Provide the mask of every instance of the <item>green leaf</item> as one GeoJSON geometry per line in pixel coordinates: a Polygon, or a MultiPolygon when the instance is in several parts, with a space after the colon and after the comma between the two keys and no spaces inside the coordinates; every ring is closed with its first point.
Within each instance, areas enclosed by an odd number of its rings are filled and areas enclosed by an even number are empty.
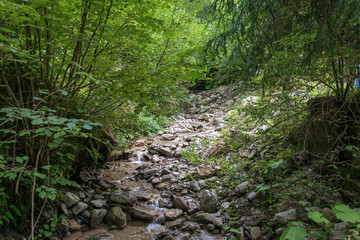
{"type": "Polygon", "coordinates": [[[317,223],[321,223],[324,222],[325,224],[329,224],[329,221],[324,217],[323,216],[320,212],[316,211],[314,212],[308,212],[308,214],[307,214],[309,219],[311,219],[315,222],[317,223]]]}
{"type": "Polygon", "coordinates": [[[64,90],[61,90],[61,94],[65,96],[69,95],[68,94],[68,92],[64,90]]]}
{"type": "Polygon", "coordinates": [[[84,129],[91,130],[93,129],[93,127],[87,124],[86,123],[83,127],[84,129]]]}
{"type": "Polygon", "coordinates": [[[52,165],[46,165],[42,167],[43,169],[47,170],[51,169],[52,165]]]}
{"type": "Polygon", "coordinates": [[[335,214],[338,219],[343,221],[344,222],[349,222],[353,223],[360,222],[360,213],[352,209],[347,205],[342,204],[338,204],[333,207],[332,208],[335,214]]]}
{"type": "Polygon", "coordinates": [[[70,122],[66,124],[68,126],[66,127],[72,128],[76,127],[76,123],[74,122],[70,122]]]}
{"type": "Polygon", "coordinates": [[[34,175],[35,176],[39,178],[44,179],[46,178],[46,175],[44,174],[40,174],[42,173],[35,172],[34,175]]]}
{"type": "Polygon", "coordinates": [[[42,191],[39,193],[39,197],[43,199],[46,197],[47,193],[43,191],[42,191]]]}
{"type": "Polygon", "coordinates": [[[33,125],[39,125],[43,123],[44,122],[42,118],[36,118],[38,119],[34,119],[31,123],[33,125]]]}
{"type": "Polygon", "coordinates": [[[292,226],[288,227],[282,234],[281,233],[280,240],[304,240],[304,239],[307,235],[306,229],[302,226],[300,225],[296,225],[298,226],[292,226]]]}

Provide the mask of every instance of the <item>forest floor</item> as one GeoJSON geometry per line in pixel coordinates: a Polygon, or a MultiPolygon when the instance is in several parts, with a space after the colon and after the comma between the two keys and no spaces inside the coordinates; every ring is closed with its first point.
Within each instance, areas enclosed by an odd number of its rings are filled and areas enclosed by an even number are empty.
{"type": "Polygon", "coordinates": [[[70,220],[64,223],[67,227],[67,233],[72,232],[65,240],[82,240],[89,239],[98,240],[117,239],[122,240],[177,239],[181,240],[260,239],[279,239],[286,229],[311,239],[341,239],[346,234],[357,234],[348,231],[351,227],[336,218],[334,206],[338,203],[349,203],[345,196],[350,193],[342,190],[328,178],[314,171],[311,166],[300,166],[280,172],[274,171],[272,176],[261,177],[256,167],[261,161],[261,155],[254,153],[254,145],[248,145],[244,155],[244,149],[237,149],[237,153],[230,151],[224,136],[232,128],[226,120],[233,114],[232,107],[236,102],[245,102],[242,98],[232,98],[226,88],[221,88],[214,91],[204,91],[190,96],[189,104],[184,113],[174,116],[174,121],[163,131],[152,137],[137,139],[130,144],[129,150],[113,152],[102,171],[82,171],[79,176],[82,182],[82,192],[69,193],[65,195],[63,210],[70,220]],[[327,224],[317,223],[308,217],[310,212],[317,212],[328,220],[327,224]],[[303,229],[299,232],[298,221],[303,229]],[[251,155],[259,157],[251,160],[251,155]],[[244,166],[240,172],[238,165],[244,166]]]}

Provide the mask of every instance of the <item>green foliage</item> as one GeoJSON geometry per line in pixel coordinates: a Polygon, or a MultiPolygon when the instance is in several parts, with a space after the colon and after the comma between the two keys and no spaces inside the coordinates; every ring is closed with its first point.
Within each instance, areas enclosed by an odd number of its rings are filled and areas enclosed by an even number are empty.
{"type": "Polygon", "coordinates": [[[305,228],[301,222],[291,222],[290,221],[289,226],[282,234],[281,233],[280,240],[304,240],[304,239],[307,235],[307,233],[305,228]]]}
{"type": "Polygon", "coordinates": [[[347,205],[341,204],[337,204],[332,207],[332,209],[336,215],[337,219],[338,219],[344,222],[359,223],[360,223],[360,213],[352,209],[347,205]]]}
{"type": "Polygon", "coordinates": [[[215,35],[208,43],[208,57],[212,59],[218,57],[225,72],[238,81],[254,82],[264,90],[269,86],[279,86],[288,89],[310,83],[320,83],[339,96],[346,96],[350,94],[353,83],[355,69],[358,64],[358,58],[359,52],[357,34],[360,4],[357,0],[321,2],[314,0],[309,0],[278,2],[255,0],[234,1],[230,0],[216,0],[211,2],[206,9],[204,17],[216,28],[215,35]]]}
{"type": "MultiPolygon", "coordinates": [[[[352,209],[348,205],[342,204],[337,204],[331,207],[336,215],[337,219],[343,222],[354,223],[360,223],[360,213],[352,209]]],[[[300,222],[290,222],[286,230],[281,234],[280,239],[304,239],[307,235],[305,224],[300,222]]],[[[312,220],[317,223],[324,223],[321,235],[311,235],[311,237],[315,237],[318,239],[326,239],[334,229],[332,224],[318,211],[308,212],[308,218],[312,220]]],[[[349,234],[347,234],[348,237],[352,237],[359,240],[358,234],[360,229],[360,224],[355,225],[349,225],[350,229],[349,234]]]]}
{"type": "Polygon", "coordinates": [[[322,223],[329,224],[329,221],[324,217],[323,216],[320,212],[316,211],[314,212],[308,212],[308,218],[312,220],[317,223],[322,223]]]}

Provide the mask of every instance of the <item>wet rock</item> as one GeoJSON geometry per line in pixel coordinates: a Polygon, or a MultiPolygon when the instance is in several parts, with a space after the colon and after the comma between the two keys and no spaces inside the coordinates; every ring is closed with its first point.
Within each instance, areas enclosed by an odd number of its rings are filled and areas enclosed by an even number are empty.
{"type": "Polygon", "coordinates": [[[257,240],[261,238],[262,234],[261,229],[258,227],[252,227],[250,232],[251,236],[254,240],[257,240]]]}
{"type": "Polygon", "coordinates": [[[172,156],[172,152],[170,148],[169,147],[159,146],[157,147],[153,147],[153,150],[157,151],[159,154],[167,157],[171,157],[172,156]]]}
{"type": "Polygon", "coordinates": [[[197,192],[201,191],[201,187],[199,185],[197,181],[193,180],[192,180],[189,185],[189,187],[192,191],[197,192]]]}
{"type": "Polygon", "coordinates": [[[172,195],[173,195],[171,191],[167,190],[165,190],[161,193],[161,197],[168,198],[172,197],[172,195]]]}
{"type": "Polygon", "coordinates": [[[217,207],[218,203],[217,196],[215,190],[205,190],[202,194],[201,198],[200,199],[200,207],[206,212],[213,213],[217,211],[217,207]]]}
{"type": "MultiPolygon", "coordinates": [[[[152,177],[153,176],[159,176],[160,174],[160,170],[157,168],[151,168],[153,169],[148,169],[144,171],[143,177],[146,179],[148,179],[152,177]]],[[[154,155],[153,157],[157,156],[158,155],[154,155]]]]}
{"type": "Polygon", "coordinates": [[[161,158],[157,155],[153,155],[151,159],[151,160],[153,163],[157,163],[161,161],[161,158]]]}
{"type": "Polygon", "coordinates": [[[75,230],[80,230],[81,228],[80,224],[75,221],[75,219],[69,219],[68,222],[68,228],[70,231],[75,230]]]}
{"type": "Polygon", "coordinates": [[[185,202],[184,198],[178,196],[174,196],[173,201],[173,203],[175,207],[184,211],[186,211],[188,207],[186,201],[185,202]]]}
{"type": "Polygon", "coordinates": [[[110,227],[111,226],[116,226],[117,229],[121,229],[125,227],[127,224],[126,214],[122,211],[121,207],[112,207],[107,213],[104,218],[104,222],[110,227]]]}
{"type": "Polygon", "coordinates": [[[170,141],[175,139],[177,137],[175,135],[171,134],[163,134],[162,137],[165,141],[166,140],[170,141]]]}
{"type": "Polygon", "coordinates": [[[146,201],[150,199],[151,199],[152,196],[153,195],[148,192],[144,191],[136,191],[135,194],[137,199],[139,200],[146,201]]]}
{"type": "Polygon", "coordinates": [[[93,228],[97,228],[102,221],[107,212],[105,209],[93,209],[90,214],[90,228],[95,229],[93,228]]]}
{"type": "Polygon", "coordinates": [[[66,205],[68,209],[69,208],[78,203],[79,201],[80,203],[80,198],[75,194],[71,192],[67,192],[69,193],[66,193],[64,197],[63,201],[66,205]]]}
{"type": "Polygon", "coordinates": [[[291,210],[278,213],[275,215],[274,220],[275,221],[280,224],[286,224],[290,221],[293,221],[297,219],[296,215],[296,211],[295,209],[291,209],[291,210]]]}
{"type": "Polygon", "coordinates": [[[159,212],[154,210],[150,210],[143,207],[135,206],[137,207],[133,207],[129,208],[129,212],[133,217],[144,220],[152,221],[155,219],[156,219],[159,214],[159,212]]]}
{"type": "Polygon", "coordinates": [[[170,221],[166,223],[166,227],[170,229],[176,228],[180,228],[183,224],[184,223],[184,219],[180,218],[173,221],[170,221]]]}
{"type": "Polygon", "coordinates": [[[242,183],[237,186],[236,186],[235,190],[237,194],[238,193],[241,194],[246,192],[248,188],[248,185],[251,184],[247,181],[246,181],[242,183]]]}
{"type": "Polygon", "coordinates": [[[250,202],[251,201],[257,197],[257,193],[255,192],[250,192],[247,198],[250,202]]]}
{"type": "Polygon", "coordinates": [[[211,166],[205,166],[207,167],[200,168],[198,171],[198,173],[199,177],[205,179],[203,178],[208,178],[212,176],[214,176],[212,175],[216,172],[215,171],[211,166]]]}
{"type": "Polygon", "coordinates": [[[91,200],[90,203],[93,207],[97,208],[101,208],[105,206],[106,202],[106,200],[104,199],[98,199],[94,200],[91,200]]]}
{"type": "Polygon", "coordinates": [[[166,209],[164,213],[166,218],[169,220],[175,220],[179,218],[183,215],[183,211],[180,209],[166,209]]]}
{"type": "Polygon", "coordinates": [[[159,206],[159,207],[164,208],[172,208],[173,206],[173,204],[171,200],[166,198],[160,198],[158,202],[159,206]]]}
{"type": "Polygon", "coordinates": [[[78,215],[85,211],[89,206],[88,204],[81,202],[79,202],[72,207],[72,212],[74,215],[78,215]]]}
{"type": "Polygon", "coordinates": [[[222,227],[222,219],[217,217],[216,216],[215,214],[200,212],[189,217],[190,220],[205,224],[212,223],[216,226],[218,227],[222,227]]]}
{"type": "Polygon", "coordinates": [[[209,154],[212,155],[210,156],[215,155],[221,152],[224,148],[224,144],[222,143],[218,143],[217,145],[213,146],[209,149],[209,154]]]}
{"type": "Polygon", "coordinates": [[[113,202],[121,204],[126,204],[131,205],[137,202],[137,199],[135,193],[131,191],[120,191],[118,190],[113,193],[110,198],[110,201],[113,202]]]}

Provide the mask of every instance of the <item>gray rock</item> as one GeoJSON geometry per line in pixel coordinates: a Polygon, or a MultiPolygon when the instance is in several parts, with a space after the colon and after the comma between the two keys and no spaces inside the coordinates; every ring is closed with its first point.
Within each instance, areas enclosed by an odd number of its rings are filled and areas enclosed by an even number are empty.
{"type": "Polygon", "coordinates": [[[159,206],[159,207],[164,208],[172,208],[173,206],[173,204],[171,200],[166,198],[160,198],[158,202],[159,206]]]}
{"type": "Polygon", "coordinates": [[[199,205],[194,202],[190,202],[188,205],[188,207],[187,211],[189,214],[193,214],[198,211],[199,211],[199,207],[200,209],[199,205]]]}
{"type": "Polygon", "coordinates": [[[171,191],[167,190],[165,190],[161,193],[161,197],[168,198],[169,198],[173,195],[171,191]]]}
{"type": "Polygon", "coordinates": [[[339,222],[341,223],[336,223],[334,226],[334,230],[339,232],[343,232],[347,231],[347,230],[349,223],[347,222],[339,222]]]}
{"type": "Polygon", "coordinates": [[[136,203],[137,201],[137,199],[135,193],[131,191],[117,191],[113,193],[110,198],[110,201],[117,203],[131,205],[136,203]]]}
{"type": "Polygon", "coordinates": [[[182,148],[181,147],[177,147],[174,154],[174,157],[180,157],[181,156],[182,148]]]}
{"type": "Polygon", "coordinates": [[[164,181],[170,180],[174,177],[173,176],[172,174],[167,174],[163,176],[162,177],[163,182],[164,181]]]}
{"type": "Polygon", "coordinates": [[[89,206],[88,204],[81,202],[79,202],[73,206],[72,209],[73,214],[77,216],[78,215],[85,211],[89,206]]]}
{"type": "Polygon", "coordinates": [[[291,210],[278,213],[275,215],[274,220],[275,221],[280,224],[286,224],[290,221],[293,221],[297,219],[296,215],[296,211],[295,209],[291,209],[291,210]]]}
{"type": "Polygon", "coordinates": [[[67,192],[69,193],[66,193],[63,200],[67,207],[68,208],[72,207],[74,205],[79,202],[80,202],[80,198],[75,194],[71,192],[67,192]]]}
{"type": "Polygon", "coordinates": [[[304,209],[308,212],[315,212],[316,211],[321,212],[321,209],[317,207],[307,207],[304,209]]]}
{"type": "Polygon", "coordinates": [[[110,227],[111,226],[116,226],[117,229],[121,229],[125,227],[127,225],[126,214],[122,211],[121,207],[112,207],[105,216],[104,218],[104,222],[110,227]]]}
{"type": "Polygon", "coordinates": [[[62,202],[60,206],[62,210],[62,211],[65,215],[66,217],[70,217],[70,214],[66,206],[67,205],[63,203],[62,202]]]}
{"type": "Polygon", "coordinates": [[[346,236],[344,232],[340,231],[332,231],[330,235],[330,239],[333,240],[341,240],[346,239],[346,236]]]}
{"type": "Polygon", "coordinates": [[[107,212],[105,209],[93,209],[90,214],[90,228],[93,228],[91,229],[97,228],[103,219],[107,212]]]}
{"type": "Polygon", "coordinates": [[[193,180],[192,180],[189,185],[189,187],[192,191],[197,192],[201,191],[201,187],[199,185],[197,181],[193,180]]]}
{"type": "Polygon", "coordinates": [[[169,220],[175,220],[179,218],[183,215],[183,211],[180,209],[166,209],[164,213],[166,218],[169,220]]]}
{"type": "Polygon", "coordinates": [[[175,228],[179,228],[183,225],[184,221],[184,219],[180,218],[173,221],[170,221],[166,223],[166,227],[170,229],[175,228]]]}
{"type": "Polygon", "coordinates": [[[253,192],[249,193],[249,194],[247,198],[250,202],[251,201],[257,197],[257,193],[256,192],[253,192]]]}
{"type": "Polygon", "coordinates": [[[136,218],[144,220],[152,221],[156,219],[159,215],[160,214],[158,211],[146,209],[146,208],[138,206],[133,207],[129,208],[129,213],[136,218]]]}
{"type": "Polygon", "coordinates": [[[68,226],[69,230],[79,230],[81,229],[81,225],[78,223],[77,222],[75,219],[69,219],[68,222],[68,226]]]}
{"type": "Polygon", "coordinates": [[[237,186],[236,186],[235,190],[237,194],[238,193],[241,194],[246,192],[248,188],[249,183],[250,182],[246,181],[242,183],[237,186]]]}
{"type": "Polygon", "coordinates": [[[162,179],[157,177],[155,178],[153,178],[151,182],[153,182],[151,183],[155,185],[161,183],[162,181],[162,179]]]}
{"type": "Polygon", "coordinates": [[[167,157],[171,157],[172,153],[171,149],[169,147],[159,146],[158,147],[154,147],[153,150],[157,151],[159,154],[167,157]]]}
{"type": "Polygon", "coordinates": [[[198,173],[199,177],[205,179],[203,178],[207,178],[212,177],[215,172],[215,168],[214,170],[211,166],[205,166],[207,167],[200,168],[198,171],[198,173]]]}
{"type": "Polygon", "coordinates": [[[210,223],[211,224],[207,224],[207,226],[206,226],[208,231],[212,232],[213,231],[215,230],[216,226],[215,225],[210,223]]]}
{"type": "Polygon", "coordinates": [[[218,227],[222,227],[222,219],[217,217],[216,216],[215,214],[200,212],[189,217],[190,220],[205,224],[212,223],[216,226],[218,227]]]}
{"type": "Polygon", "coordinates": [[[256,240],[261,238],[262,233],[260,228],[258,227],[252,227],[250,232],[253,239],[256,240]]]}
{"type": "Polygon", "coordinates": [[[171,134],[163,134],[162,137],[164,140],[169,140],[170,141],[175,139],[177,137],[175,135],[171,134]]]}
{"type": "Polygon", "coordinates": [[[328,208],[324,208],[322,211],[323,216],[328,220],[331,222],[335,222],[337,219],[335,214],[332,210],[328,208]]]}
{"type": "Polygon", "coordinates": [[[84,219],[89,219],[90,217],[90,212],[87,210],[85,210],[81,215],[81,217],[86,218],[84,219]]]}
{"type": "Polygon", "coordinates": [[[175,207],[184,211],[186,211],[188,208],[186,201],[185,202],[184,198],[177,196],[176,195],[173,199],[173,203],[175,207]]]}
{"type": "Polygon", "coordinates": [[[98,208],[100,208],[104,207],[105,203],[106,205],[106,200],[104,199],[97,199],[95,200],[91,200],[90,203],[93,207],[98,208]]]}
{"type": "Polygon", "coordinates": [[[206,212],[213,213],[217,211],[217,207],[218,203],[217,196],[215,190],[205,190],[202,195],[200,199],[200,207],[206,212]]]}
{"type": "MultiPolygon", "coordinates": [[[[151,168],[153,169],[149,169],[145,170],[144,175],[143,175],[145,179],[148,179],[153,176],[157,176],[160,175],[160,170],[157,168],[151,168]]],[[[155,155],[152,157],[156,156],[158,155],[155,155]]]]}

